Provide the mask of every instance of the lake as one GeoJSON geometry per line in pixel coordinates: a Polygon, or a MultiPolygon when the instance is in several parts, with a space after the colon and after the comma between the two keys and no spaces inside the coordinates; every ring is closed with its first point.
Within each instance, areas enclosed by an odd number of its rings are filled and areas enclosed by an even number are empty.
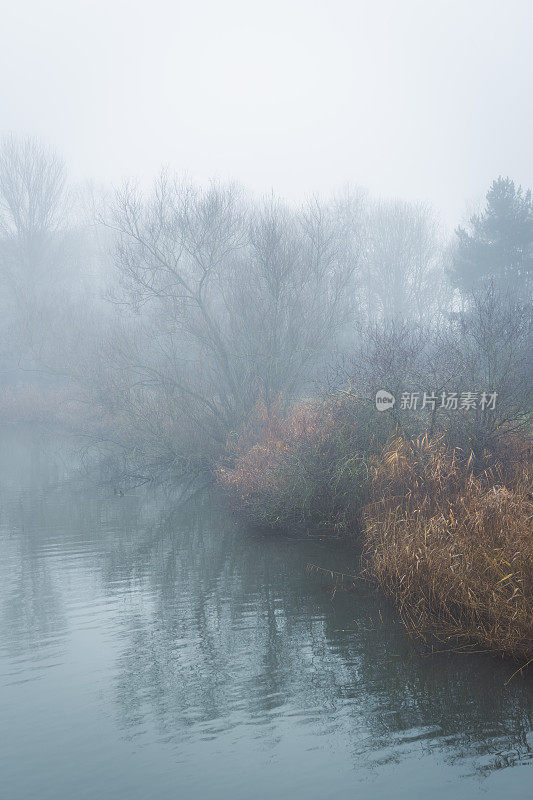
{"type": "Polygon", "coordinates": [[[10,800],[220,798],[366,798],[528,798],[533,796],[533,680],[512,675],[518,664],[484,655],[428,654],[420,644],[408,638],[387,601],[366,584],[333,592],[326,574],[308,570],[309,563],[333,570],[350,561],[357,572],[358,555],[344,544],[266,536],[236,523],[209,492],[141,488],[119,495],[84,467],[88,457],[83,443],[41,430],[0,428],[0,798],[10,800]]]}

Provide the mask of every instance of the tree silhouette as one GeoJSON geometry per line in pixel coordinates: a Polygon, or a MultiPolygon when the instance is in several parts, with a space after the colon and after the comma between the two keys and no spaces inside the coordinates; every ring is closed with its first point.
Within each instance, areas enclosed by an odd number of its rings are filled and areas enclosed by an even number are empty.
{"type": "Polygon", "coordinates": [[[486,196],[486,209],[479,215],[472,215],[466,228],[460,227],[456,228],[457,242],[450,277],[453,285],[465,293],[474,291],[489,283],[526,299],[531,296],[531,281],[533,269],[533,205],[531,190],[524,190],[509,178],[500,176],[491,186],[486,196]]]}

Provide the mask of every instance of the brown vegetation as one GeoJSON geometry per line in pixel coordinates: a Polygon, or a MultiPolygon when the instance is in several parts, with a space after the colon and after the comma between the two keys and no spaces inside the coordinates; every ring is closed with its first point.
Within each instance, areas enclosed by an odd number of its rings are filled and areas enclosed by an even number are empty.
{"type": "Polygon", "coordinates": [[[366,577],[372,578],[397,604],[408,631],[423,637],[430,634],[466,650],[475,647],[530,658],[533,654],[533,453],[526,441],[509,432],[501,432],[499,449],[485,451],[482,458],[473,456],[467,436],[464,449],[450,446],[447,431],[438,437],[391,434],[392,416],[373,412],[366,403],[349,394],[324,402],[310,401],[296,405],[289,413],[259,407],[239,436],[229,442],[225,463],[218,466],[217,475],[233,506],[243,511],[251,522],[273,529],[353,534],[363,530],[366,577]]]}
{"type": "Polygon", "coordinates": [[[397,438],[390,442],[383,455],[375,465],[371,488],[372,501],[365,509],[365,549],[368,572],[396,602],[408,630],[422,636],[428,631],[467,648],[476,643],[486,649],[530,658],[533,654],[533,461],[531,449],[514,439],[508,442],[506,469],[497,464],[488,470],[476,475],[472,458],[461,457],[460,451],[448,449],[443,441],[422,437],[413,441],[397,438]]]}
{"type": "Polygon", "coordinates": [[[313,401],[301,402],[285,415],[278,405],[269,410],[263,405],[259,405],[239,436],[229,442],[226,463],[217,469],[218,480],[228,493],[233,505],[243,510],[252,522],[271,528],[287,529],[294,526],[337,532],[358,528],[368,485],[368,456],[379,451],[390,430],[390,419],[384,414],[376,425],[369,424],[370,409],[367,404],[351,395],[323,402],[313,401]]]}

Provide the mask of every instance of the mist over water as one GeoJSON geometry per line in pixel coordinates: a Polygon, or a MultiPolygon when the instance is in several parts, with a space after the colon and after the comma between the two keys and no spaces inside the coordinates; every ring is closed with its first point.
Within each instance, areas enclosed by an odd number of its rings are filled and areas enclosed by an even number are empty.
{"type": "Polygon", "coordinates": [[[435,797],[525,798],[529,790],[532,741],[532,680],[518,678],[506,683],[516,666],[488,656],[421,655],[419,646],[406,637],[389,605],[368,586],[332,595],[329,583],[306,572],[308,562],[334,569],[346,561],[345,546],[267,537],[242,529],[224,515],[205,492],[189,493],[179,503],[162,490],[143,489],[123,497],[103,490],[79,471],[79,444],[34,430],[3,432],[1,449],[0,584],[0,696],[3,730],[0,758],[4,797],[14,800],[37,798],[202,797],[329,797],[357,793],[369,798],[419,796],[430,784],[435,797]]]}

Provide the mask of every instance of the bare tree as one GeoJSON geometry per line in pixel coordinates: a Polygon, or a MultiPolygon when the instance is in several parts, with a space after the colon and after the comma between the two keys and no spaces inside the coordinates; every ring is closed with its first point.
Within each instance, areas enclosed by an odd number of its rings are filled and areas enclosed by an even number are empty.
{"type": "Polygon", "coordinates": [[[2,365],[7,371],[17,369],[21,359],[32,362],[30,352],[36,321],[55,287],[58,265],[64,263],[63,238],[59,231],[62,224],[63,201],[65,188],[65,169],[60,159],[35,139],[7,136],[0,145],[0,299],[5,350],[2,354],[2,365]]]}
{"type": "MultiPolygon", "coordinates": [[[[150,198],[146,202],[134,187],[127,186],[117,194],[111,223],[119,235],[117,258],[124,291],[123,300],[136,310],[148,306],[145,314],[155,314],[157,347],[163,360],[173,365],[172,380],[176,391],[182,396],[201,403],[222,421],[227,421],[240,405],[241,395],[220,313],[223,303],[219,288],[228,275],[229,265],[244,242],[243,213],[234,187],[221,188],[213,186],[203,193],[162,174],[150,198]],[[200,371],[209,379],[209,390],[203,394],[197,391],[200,371]]],[[[145,367],[153,371],[153,363],[145,367]]]]}
{"type": "Polygon", "coordinates": [[[118,235],[117,262],[122,279],[121,302],[138,316],[137,335],[122,352],[137,391],[158,387],[168,402],[176,403],[219,441],[235,428],[260,398],[269,404],[281,394],[290,397],[299,391],[322,354],[331,349],[340,330],[346,324],[348,287],[357,266],[356,221],[336,214],[333,208],[313,201],[297,212],[271,199],[258,206],[248,201],[236,187],[212,185],[203,191],[162,174],[149,198],[145,198],[135,187],[127,186],[117,194],[111,225],[118,235]]]}
{"type": "Polygon", "coordinates": [[[0,147],[0,235],[2,242],[2,265],[4,273],[16,284],[34,281],[39,277],[38,272],[46,263],[54,242],[54,236],[61,222],[62,200],[65,188],[65,168],[58,156],[34,139],[21,139],[10,136],[4,139],[0,147]]]}
{"type": "Polygon", "coordinates": [[[368,225],[368,240],[364,270],[364,281],[370,318],[393,319],[412,319],[419,323],[426,320],[440,310],[446,285],[444,271],[442,267],[437,226],[431,210],[423,204],[400,201],[377,202],[370,210],[368,225]]]}
{"type": "Polygon", "coordinates": [[[456,381],[465,391],[495,394],[496,402],[482,407],[478,402],[465,421],[472,448],[480,453],[486,448],[493,449],[497,446],[502,435],[528,429],[533,397],[533,378],[531,369],[533,328],[530,306],[518,299],[514,293],[501,290],[494,282],[471,293],[468,299],[468,308],[453,318],[445,345],[447,356],[455,365],[456,381]]]}
{"type": "Polygon", "coordinates": [[[282,395],[289,399],[298,391],[303,390],[305,382],[337,343],[350,318],[353,281],[359,265],[358,219],[354,216],[343,218],[335,206],[322,204],[315,198],[295,212],[271,198],[253,211],[249,228],[249,243],[243,254],[244,261],[231,285],[232,299],[231,317],[236,347],[242,350],[241,360],[252,373],[247,379],[268,405],[282,395]]]}

